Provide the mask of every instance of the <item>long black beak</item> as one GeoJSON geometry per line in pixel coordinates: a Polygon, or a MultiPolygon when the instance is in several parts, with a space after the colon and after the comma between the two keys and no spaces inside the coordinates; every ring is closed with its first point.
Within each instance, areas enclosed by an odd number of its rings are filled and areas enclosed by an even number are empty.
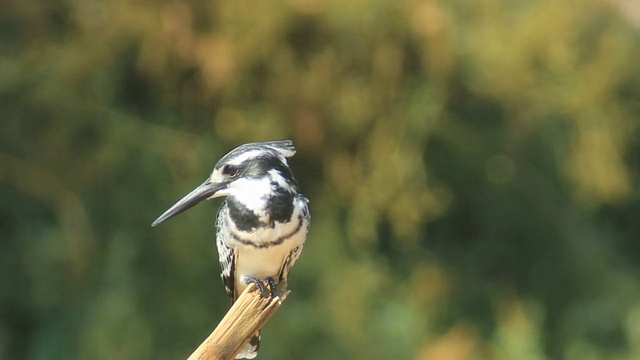
{"type": "Polygon", "coordinates": [[[224,183],[217,183],[206,181],[186,195],[168,209],[151,224],[152,227],[157,225],[168,219],[173,217],[189,209],[204,200],[212,197],[221,189],[225,188],[226,184],[224,183]]]}

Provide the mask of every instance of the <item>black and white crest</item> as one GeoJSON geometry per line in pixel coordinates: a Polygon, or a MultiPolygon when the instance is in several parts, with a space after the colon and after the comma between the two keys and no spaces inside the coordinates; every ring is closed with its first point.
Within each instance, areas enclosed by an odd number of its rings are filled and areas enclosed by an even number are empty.
{"type": "Polygon", "coordinates": [[[250,160],[257,158],[265,158],[276,157],[286,166],[288,166],[286,159],[295,155],[296,151],[292,141],[288,140],[279,140],[281,141],[261,142],[249,143],[241,145],[231,151],[218,161],[215,168],[219,168],[227,164],[232,164],[239,165],[245,163],[250,164],[250,160]]]}

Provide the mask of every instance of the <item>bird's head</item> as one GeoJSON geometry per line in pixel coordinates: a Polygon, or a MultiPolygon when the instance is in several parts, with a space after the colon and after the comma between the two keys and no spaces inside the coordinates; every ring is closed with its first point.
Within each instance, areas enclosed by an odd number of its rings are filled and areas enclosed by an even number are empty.
{"type": "Polygon", "coordinates": [[[232,150],[218,161],[209,177],[200,185],[183,197],[168,209],[153,222],[152,227],[187,210],[202,201],[218,197],[229,196],[244,199],[248,204],[253,200],[269,197],[269,192],[282,191],[293,193],[297,192],[297,185],[290,170],[286,159],[294,155],[296,151],[291,140],[274,141],[244,144],[232,150]]]}

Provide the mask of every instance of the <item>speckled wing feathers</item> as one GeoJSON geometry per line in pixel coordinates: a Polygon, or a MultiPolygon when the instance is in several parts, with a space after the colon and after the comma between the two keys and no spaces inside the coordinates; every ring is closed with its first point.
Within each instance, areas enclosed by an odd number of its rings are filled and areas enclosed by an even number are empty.
{"type": "MultiPolygon", "coordinates": [[[[302,244],[294,248],[293,248],[285,259],[282,265],[279,276],[280,281],[284,280],[285,282],[288,277],[288,274],[291,268],[292,268],[299,257],[302,250],[304,244],[302,244]]],[[[309,229],[310,223],[310,214],[308,206],[308,201],[305,197],[300,194],[297,194],[298,199],[303,199],[307,205],[303,208],[302,215],[304,217],[307,219],[307,227],[305,231],[307,234],[309,229]]]]}
{"type": "MultiPolygon", "coordinates": [[[[227,245],[228,240],[226,237],[230,236],[229,232],[220,230],[225,227],[222,225],[227,221],[228,213],[228,206],[225,200],[220,208],[217,215],[216,224],[216,242],[221,270],[221,278],[232,305],[240,294],[235,294],[235,280],[234,282],[235,273],[236,255],[233,249],[227,245]]],[[[240,352],[236,355],[236,359],[252,359],[256,357],[260,346],[260,340],[261,336],[259,331],[251,337],[249,341],[240,352]]]]}
{"type": "Polygon", "coordinates": [[[217,215],[216,226],[216,242],[221,270],[221,278],[232,304],[235,299],[234,292],[235,262],[235,258],[234,250],[228,246],[226,237],[230,235],[227,231],[221,231],[222,225],[226,221],[228,214],[228,209],[225,201],[220,208],[217,215]]]}

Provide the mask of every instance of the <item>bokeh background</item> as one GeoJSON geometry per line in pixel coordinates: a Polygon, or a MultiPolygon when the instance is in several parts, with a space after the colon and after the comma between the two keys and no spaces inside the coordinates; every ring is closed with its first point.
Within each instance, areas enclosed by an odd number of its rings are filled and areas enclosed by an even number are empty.
{"type": "Polygon", "coordinates": [[[311,203],[313,222],[306,247],[290,279],[291,296],[263,330],[262,359],[640,359],[640,6],[635,0],[345,1],[296,0],[282,1],[11,0],[0,3],[0,359],[183,359],[204,339],[227,310],[213,238],[213,220],[220,199],[203,204],[155,229],[149,226],[156,216],[206,177],[218,158],[243,142],[291,138],[299,150],[290,163],[311,203]]]}

